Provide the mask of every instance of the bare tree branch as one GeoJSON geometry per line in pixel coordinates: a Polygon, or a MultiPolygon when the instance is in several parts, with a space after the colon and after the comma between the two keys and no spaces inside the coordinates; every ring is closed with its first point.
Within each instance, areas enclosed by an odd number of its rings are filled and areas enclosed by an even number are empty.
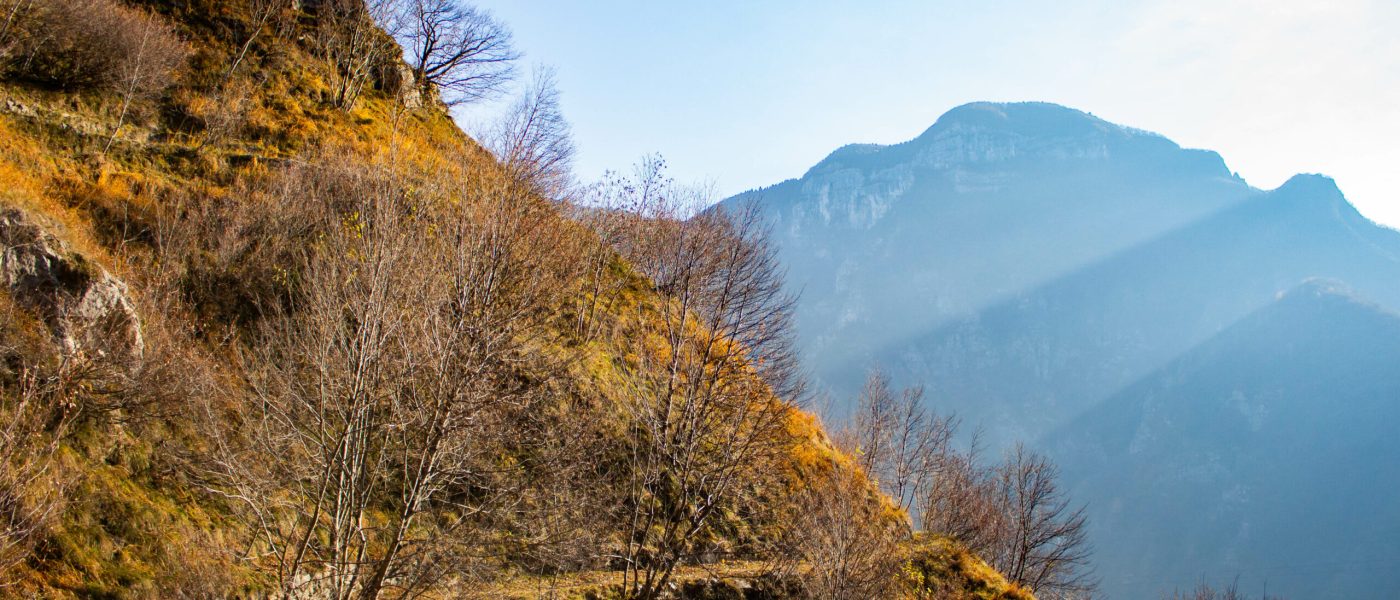
{"type": "Polygon", "coordinates": [[[575,151],[568,124],[561,112],[554,71],[545,67],[537,71],[529,86],[487,138],[488,146],[511,175],[533,187],[539,195],[550,198],[562,198],[571,183],[571,169],[575,151]]]}
{"type": "Polygon", "coordinates": [[[421,92],[428,98],[435,93],[449,106],[494,97],[515,77],[514,63],[520,55],[513,49],[511,32],[486,12],[456,0],[402,0],[403,27],[400,38],[405,48],[405,54],[421,92]]]}

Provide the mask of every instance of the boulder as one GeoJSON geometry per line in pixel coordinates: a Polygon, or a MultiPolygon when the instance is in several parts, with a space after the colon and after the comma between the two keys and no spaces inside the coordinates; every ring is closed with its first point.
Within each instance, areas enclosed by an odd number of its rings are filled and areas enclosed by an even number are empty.
{"type": "Polygon", "coordinates": [[[111,359],[127,365],[140,362],[144,348],[139,317],[124,283],[96,264],[72,250],[18,208],[0,207],[0,282],[17,302],[39,313],[67,354],[96,359],[111,359]]]}

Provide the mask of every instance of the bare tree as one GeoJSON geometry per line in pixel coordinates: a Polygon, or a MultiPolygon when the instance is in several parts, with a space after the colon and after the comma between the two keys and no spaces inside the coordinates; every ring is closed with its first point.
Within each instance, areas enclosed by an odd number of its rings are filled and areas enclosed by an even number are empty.
{"type": "Polygon", "coordinates": [[[924,391],[921,385],[894,391],[888,374],[876,369],[870,372],[858,400],[851,451],[855,454],[860,465],[895,502],[900,509],[910,512],[915,520],[925,511],[924,503],[930,498],[929,490],[939,472],[952,456],[951,443],[957,424],[955,419],[931,413],[924,406],[924,391]]]}
{"type": "Polygon", "coordinates": [[[1032,589],[1041,598],[1075,598],[1093,591],[1098,585],[1088,568],[1091,551],[1087,539],[1085,508],[1073,507],[1057,486],[1058,470],[1050,461],[1018,444],[997,469],[1000,500],[1005,517],[1005,531],[992,557],[992,563],[1011,580],[1032,589]]]}
{"type": "Polygon", "coordinates": [[[185,62],[190,50],[175,34],[172,28],[154,15],[132,13],[125,19],[124,28],[128,37],[125,60],[119,63],[116,76],[122,96],[119,117],[111,135],[103,148],[103,156],[109,151],[126,120],[131,103],[136,99],[157,93],[171,84],[170,75],[185,62]]]}
{"type": "Polygon", "coordinates": [[[274,573],[286,597],[312,593],[338,598],[374,598],[383,593],[415,594],[451,576],[461,582],[489,574],[489,558],[481,551],[511,515],[540,510],[522,505],[531,496],[521,491],[561,456],[520,433],[530,426],[542,399],[522,375],[535,358],[527,349],[549,331],[544,320],[574,276],[567,259],[549,251],[563,247],[558,213],[513,179],[488,172],[437,185],[382,167],[333,159],[293,170],[271,193],[290,218],[312,220],[316,240],[295,263],[294,302],[271,319],[256,352],[246,360],[256,398],[239,420],[251,423],[250,444],[220,443],[216,491],[241,502],[259,532],[260,561],[274,573]]]}
{"type": "Polygon", "coordinates": [[[344,110],[350,110],[372,80],[376,67],[393,57],[393,38],[383,30],[396,30],[398,21],[396,0],[321,0],[316,6],[317,39],[316,48],[330,64],[331,104],[344,110]]]}
{"type": "Polygon", "coordinates": [[[12,394],[6,393],[0,406],[6,424],[0,428],[0,591],[13,584],[10,572],[29,557],[33,544],[38,541],[61,506],[63,491],[58,482],[53,479],[52,464],[67,419],[52,427],[48,422],[51,417],[50,410],[61,385],[60,378],[41,376],[36,370],[27,369],[19,375],[18,389],[12,394]]]}
{"type": "MultiPolygon", "coordinates": [[[[1204,581],[1199,582],[1196,587],[1189,591],[1176,590],[1169,595],[1162,595],[1163,600],[1247,600],[1250,596],[1240,590],[1237,579],[1221,589],[1216,589],[1204,581]]],[[[1265,591],[1259,596],[1260,600],[1282,600],[1282,597],[1271,596],[1265,591]]]]}
{"type": "Polygon", "coordinates": [[[633,241],[634,234],[643,227],[650,207],[663,203],[662,197],[674,188],[674,182],[666,178],[664,159],[653,156],[644,159],[637,167],[632,178],[613,172],[606,173],[603,180],[588,187],[570,207],[573,218],[594,233],[597,242],[588,246],[582,258],[583,288],[575,303],[575,330],[581,340],[593,339],[600,322],[600,314],[612,307],[627,283],[627,278],[616,271],[622,271],[622,260],[618,251],[640,251],[633,241]]]}
{"type": "Polygon", "coordinates": [[[803,565],[799,578],[808,594],[815,600],[854,600],[889,597],[898,583],[898,574],[906,558],[907,529],[897,516],[885,505],[862,473],[843,465],[833,465],[829,473],[816,476],[796,494],[793,521],[788,531],[790,548],[803,565]]]}
{"type": "Polygon", "coordinates": [[[624,568],[624,588],[629,596],[654,599],[666,589],[677,563],[698,557],[704,549],[695,545],[709,530],[716,512],[733,498],[747,476],[768,471],[790,442],[785,424],[791,409],[787,402],[800,387],[786,354],[789,350],[791,297],[783,291],[780,269],[766,241],[766,228],[753,207],[733,214],[713,209],[683,220],[674,217],[703,198],[694,191],[675,187],[653,196],[656,204],[642,207],[645,218],[623,244],[624,253],[663,295],[662,301],[639,305],[627,333],[635,360],[626,367],[624,406],[631,423],[626,510],[622,517],[625,547],[619,558],[624,568]]]}
{"type": "Polygon", "coordinates": [[[21,30],[25,20],[30,14],[35,0],[0,0],[0,71],[8,66],[8,61],[13,55],[18,44],[16,37],[21,30]]]}
{"type": "Polygon", "coordinates": [[[513,49],[510,31],[488,13],[458,0],[403,0],[401,37],[407,60],[422,94],[426,98],[435,93],[448,105],[471,102],[496,95],[515,77],[514,63],[520,54],[513,49]]]}
{"type": "Polygon", "coordinates": [[[876,369],[869,376],[859,398],[852,431],[845,436],[859,465],[901,509],[909,511],[925,532],[953,537],[992,563],[1011,580],[1049,598],[1076,597],[1093,591],[1097,585],[1090,571],[1084,508],[1073,508],[1057,486],[1058,471],[1051,462],[1019,445],[994,469],[979,464],[977,435],[966,451],[957,451],[952,444],[958,421],[925,410],[921,386],[894,391],[888,376],[876,369]]]}
{"type": "Polygon", "coordinates": [[[990,556],[1005,531],[1005,516],[997,500],[997,482],[992,472],[980,463],[980,444],[975,433],[966,451],[951,451],[943,456],[926,490],[920,520],[922,530],[929,533],[951,537],[961,542],[971,551],[980,556],[990,556]]]}
{"type": "Polygon", "coordinates": [[[923,406],[923,389],[918,386],[895,391],[887,374],[872,369],[860,394],[851,427],[836,434],[836,445],[854,459],[851,466],[836,465],[829,482],[821,477],[802,492],[793,530],[795,552],[808,567],[802,578],[812,597],[831,599],[889,597],[898,581],[913,532],[908,514],[928,513],[924,505],[931,501],[934,485],[953,455],[950,441],[956,429],[956,421],[933,414],[923,406]]]}
{"type": "Polygon", "coordinates": [[[489,147],[509,174],[522,181],[530,183],[540,195],[551,198],[561,198],[569,187],[575,147],[570,135],[569,126],[560,109],[554,71],[544,67],[536,72],[530,84],[487,138],[489,147]]]}
{"type": "Polygon", "coordinates": [[[297,457],[278,465],[278,478],[294,486],[289,526],[269,537],[279,560],[278,576],[288,597],[310,588],[337,599],[378,594],[363,587],[383,565],[394,565],[396,550],[379,550],[389,543],[367,523],[376,498],[391,484],[382,477],[388,469],[394,435],[390,425],[403,416],[389,411],[393,407],[399,382],[408,378],[396,344],[414,324],[403,311],[409,298],[423,295],[422,282],[409,279],[408,224],[403,221],[403,198],[384,181],[349,181],[348,198],[314,198],[322,202],[341,200],[358,209],[349,214],[325,210],[326,252],[308,259],[299,313],[279,324],[265,363],[274,367],[254,381],[264,410],[260,440],[269,456],[297,457]]]}

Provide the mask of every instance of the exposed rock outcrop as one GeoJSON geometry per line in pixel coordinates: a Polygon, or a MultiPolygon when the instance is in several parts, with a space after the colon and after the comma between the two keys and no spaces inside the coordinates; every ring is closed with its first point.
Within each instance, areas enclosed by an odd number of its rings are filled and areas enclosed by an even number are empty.
{"type": "Polygon", "coordinates": [[[144,347],[139,318],[125,284],[101,267],[75,252],[18,208],[0,207],[0,282],[17,301],[39,313],[67,353],[95,358],[109,358],[124,363],[133,364],[141,359],[144,347]]]}

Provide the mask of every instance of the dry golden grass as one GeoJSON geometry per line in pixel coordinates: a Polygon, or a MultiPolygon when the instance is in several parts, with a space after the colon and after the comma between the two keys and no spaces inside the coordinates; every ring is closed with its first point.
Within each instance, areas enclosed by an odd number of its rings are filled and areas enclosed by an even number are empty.
{"type": "MultiPolygon", "coordinates": [[[[171,365],[185,364],[211,387],[238,389],[236,327],[176,303],[153,229],[163,221],[205,206],[241,205],[248,212],[267,208],[252,190],[288,164],[316,155],[344,155],[418,174],[422,180],[462,182],[461,189],[485,186],[505,175],[483,148],[460,131],[448,115],[434,107],[408,110],[378,92],[370,92],[348,113],[326,105],[323,67],[298,43],[287,40],[266,41],[265,53],[221,88],[213,87],[231,49],[214,34],[213,19],[238,20],[236,3],[196,0],[180,3],[148,3],[175,19],[198,53],[165,98],[140,100],[143,118],[125,128],[106,157],[97,154],[118,119],[117,99],[100,93],[66,94],[0,82],[0,203],[21,207],[41,218],[76,251],[130,282],[153,332],[152,343],[174,349],[164,355],[171,365]],[[214,136],[199,123],[226,123],[228,130],[214,136]]],[[[225,505],[178,470],[206,441],[191,435],[192,403],[186,411],[141,427],[121,429],[96,421],[68,444],[59,469],[74,481],[71,509],[51,535],[49,553],[25,566],[19,593],[37,597],[215,595],[214,588],[247,590],[267,583],[231,557],[246,533],[225,505]]],[[[629,332],[664,300],[620,259],[610,271],[619,292],[607,298],[596,337],[569,334],[571,306],[558,308],[559,335],[532,349],[557,360],[568,375],[554,384],[569,402],[602,409],[625,383],[623,369],[639,363],[629,332]]],[[[831,442],[815,416],[786,406],[783,425],[791,445],[776,482],[742,501],[766,506],[779,515],[790,493],[837,467],[849,468],[853,461],[831,442]]],[[[620,572],[586,571],[553,578],[518,574],[468,596],[531,599],[551,590],[564,598],[600,594],[621,582],[620,572]]],[[[968,598],[1025,598],[976,558],[949,545],[930,565],[1001,595],[975,595],[968,598]]],[[[676,581],[749,580],[763,576],[770,564],[740,561],[680,568],[676,581]]],[[[593,239],[586,228],[560,216],[558,243],[550,260],[569,260],[593,239]]],[[[723,534],[755,540],[778,533],[746,522],[735,512],[722,516],[723,534]]],[[[614,421],[590,426],[615,432],[626,430],[620,412],[602,410],[614,421]]],[[[887,518],[907,519],[886,501],[887,518]]],[[[213,237],[222,231],[193,230],[213,237]]]]}
{"type": "MultiPolygon", "coordinates": [[[[584,598],[591,594],[600,598],[614,597],[618,587],[622,585],[622,573],[617,571],[589,571],[561,575],[556,577],[538,576],[515,576],[483,589],[467,597],[496,598],[503,600],[523,600],[541,598],[584,598]]],[[[691,582],[707,581],[734,582],[743,585],[768,575],[770,564],[758,561],[735,561],[708,565],[691,565],[678,568],[675,574],[675,583],[679,587],[691,582]]]]}
{"type": "Polygon", "coordinates": [[[907,597],[912,600],[1034,600],[1034,595],[1029,591],[1009,582],[997,571],[957,542],[948,538],[919,536],[914,542],[910,560],[902,571],[907,597]]]}

